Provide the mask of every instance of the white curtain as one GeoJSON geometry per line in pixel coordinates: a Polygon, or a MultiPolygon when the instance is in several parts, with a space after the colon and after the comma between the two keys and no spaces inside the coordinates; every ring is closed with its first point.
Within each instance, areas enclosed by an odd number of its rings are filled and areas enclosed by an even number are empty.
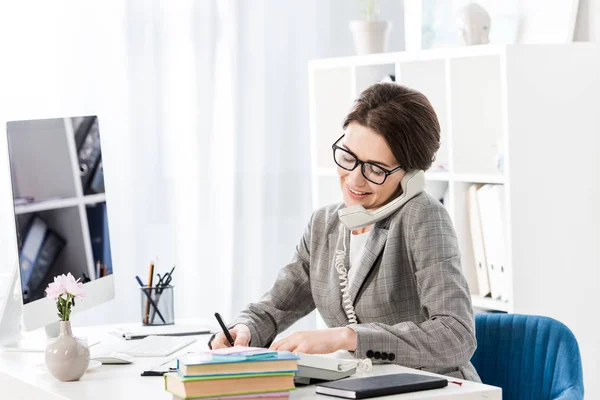
{"type": "MultiPolygon", "coordinates": [[[[209,318],[218,310],[228,319],[270,287],[278,271],[290,258],[311,213],[307,66],[309,59],[353,54],[348,21],[359,17],[359,3],[342,0],[277,1],[273,0],[131,0],[123,2],[21,2],[0,6],[1,49],[4,61],[0,71],[0,116],[3,120],[93,114],[100,117],[116,294],[115,300],[74,316],[74,323],[87,324],[140,320],[140,294],[133,276],[147,280],[148,262],[158,256],[158,272],[164,273],[177,263],[174,275],[176,316],[209,318]]],[[[395,22],[389,50],[402,50],[402,3],[389,0],[381,3],[382,12],[395,22]]],[[[10,217],[7,172],[3,169],[0,189],[2,218],[10,217]]],[[[315,322],[309,319],[296,327],[313,328],[315,322]]],[[[1,238],[14,234],[3,230],[1,238]]]]}

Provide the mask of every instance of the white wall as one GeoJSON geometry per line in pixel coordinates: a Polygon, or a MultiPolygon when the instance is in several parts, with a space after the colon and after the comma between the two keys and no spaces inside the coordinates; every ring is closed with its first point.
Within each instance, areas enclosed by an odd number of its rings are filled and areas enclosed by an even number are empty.
{"type": "Polygon", "coordinates": [[[600,0],[579,0],[579,7],[574,36],[574,41],[600,41],[600,0]]]}
{"type": "MultiPolygon", "coordinates": [[[[126,189],[112,191],[109,186],[110,219],[119,223],[111,226],[111,246],[113,259],[126,265],[136,262],[129,257],[126,244],[135,234],[135,228],[128,213],[136,193],[136,183],[128,180],[130,175],[120,173],[119,166],[125,165],[131,151],[123,140],[128,134],[126,54],[122,33],[123,5],[119,2],[108,4],[97,2],[20,2],[0,5],[0,53],[3,59],[0,68],[0,171],[0,278],[7,279],[7,273],[16,267],[17,253],[12,221],[12,205],[6,143],[6,121],[11,120],[97,114],[101,120],[105,176],[112,186],[126,189]],[[84,20],[81,15],[90,16],[84,20]]],[[[122,315],[116,300],[80,314],[96,320],[114,320],[122,315]]],[[[115,281],[117,294],[131,290],[131,278],[117,273],[115,281]]],[[[138,315],[137,306],[131,316],[138,315]]],[[[5,282],[0,284],[2,290],[5,282]]]]}

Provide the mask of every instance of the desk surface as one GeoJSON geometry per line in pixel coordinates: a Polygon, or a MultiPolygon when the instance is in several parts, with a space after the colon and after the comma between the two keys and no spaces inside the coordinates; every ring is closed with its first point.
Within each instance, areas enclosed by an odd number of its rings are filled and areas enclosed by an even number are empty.
{"type": "MultiPolygon", "coordinates": [[[[164,390],[164,381],[162,377],[140,377],[141,372],[164,362],[168,359],[190,351],[206,349],[207,335],[200,335],[195,343],[168,357],[139,357],[130,365],[103,365],[85,374],[80,381],[63,383],[55,379],[45,368],[43,353],[34,353],[0,352],[0,385],[3,397],[9,399],[96,399],[100,400],[135,399],[172,399],[171,395],[164,390]]],[[[462,386],[451,383],[445,388],[393,396],[396,399],[474,399],[501,400],[501,388],[450,378],[449,380],[463,382],[462,386]]],[[[76,336],[98,337],[102,342],[101,347],[121,340],[107,333],[112,330],[123,325],[89,328],[73,328],[76,336]]],[[[375,365],[370,372],[357,372],[353,377],[360,377],[405,372],[409,372],[436,375],[395,365],[375,365]]],[[[296,400],[313,399],[318,398],[322,400],[335,398],[316,394],[313,386],[305,386],[292,392],[291,399],[296,400]]],[[[94,346],[90,350],[94,355],[94,346]]]]}

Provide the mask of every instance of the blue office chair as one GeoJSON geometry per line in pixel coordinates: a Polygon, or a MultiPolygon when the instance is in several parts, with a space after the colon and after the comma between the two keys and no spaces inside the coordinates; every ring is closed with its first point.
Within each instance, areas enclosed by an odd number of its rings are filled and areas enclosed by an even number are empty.
{"type": "Polygon", "coordinates": [[[477,348],[471,360],[484,383],[501,387],[503,391],[503,399],[547,399],[558,400],[583,399],[584,390],[581,359],[578,344],[572,332],[563,323],[547,317],[512,314],[477,314],[475,318],[476,328],[477,348]]]}

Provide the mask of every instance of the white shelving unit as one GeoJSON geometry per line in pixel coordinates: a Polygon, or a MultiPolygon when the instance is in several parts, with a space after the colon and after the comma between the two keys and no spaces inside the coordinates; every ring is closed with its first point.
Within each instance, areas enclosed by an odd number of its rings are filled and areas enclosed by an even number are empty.
{"type": "Polygon", "coordinates": [[[106,202],[106,195],[102,193],[85,195],[82,186],[77,152],[75,143],[73,122],[72,118],[57,118],[53,119],[10,122],[8,128],[10,157],[14,197],[33,197],[35,202],[14,206],[19,229],[23,230],[34,213],[40,215],[45,222],[67,242],[56,262],[56,273],[72,272],[78,278],[84,273],[93,280],[97,277],[92,247],[90,229],[86,207],[106,202]],[[61,265],[66,267],[64,271],[59,270],[61,265]]]}
{"type": "Polygon", "coordinates": [[[477,287],[467,205],[467,190],[472,183],[504,185],[504,201],[506,256],[509,281],[509,294],[507,303],[482,297],[473,292],[472,300],[475,307],[495,311],[546,315],[560,320],[572,329],[580,344],[588,384],[600,373],[595,361],[600,358],[596,320],[588,316],[597,314],[597,288],[600,284],[600,206],[600,113],[597,106],[600,87],[600,46],[591,42],[555,45],[493,45],[360,56],[310,61],[309,67],[309,91],[312,151],[312,184],[314,208],[341,201],[338,180],[330,146],[342,133],[342,121],[360,91],[391,73],[395,73],[396,81],[423,92],[433,104],[441,124],[441,146],[434,165],[427,173],[427,191],[438,198],[446,198],[444,204],[453,221],[460,243],[463,270],[472,289],[477,287]],[[503,155],[504,169],[498,170],[498,158],[503,155]]]}
{"type": "MultiPolygon", "coordinates": [[[[395,75],[396,81],[423,92],[431,102],[437,112],[441,127],[441,146],[433,166],[426,174],[429,193],[441,199],[446,196],[448,211],[454,220],[463,253],[463,264],[467,267],[474,265],[468,227],[465,191],[471,183],[505,184],[505,175],[496,168],[495,158],[498,152],[498,144],[503,136],[504,117],[505,111],[502,105],[501,69],[504,52],[502,48],[479,48],[455,52],[443,51],[429,51],[416,54],[396,53],[313,61],[310,65],[310,86],[313,162],[313,203],[315,208],[341,200],[337,180],[337,171],[332,159],[331,144],[342,134],[341,124],[353,101],[363,89],[379,81],[386,75],[395,75]]],[[[501,311],[511,310],[511,304],[473,295],[473,301],[476,306],[486,309],[501,311]]],[[[472,273],[468,277],[471,287],[476,287],[476,276],[472,273]]]]}
{"type": "MultiPolygon", "coordinates": [[[[524,140],[532,140],[536,137],[528,132],[520,132],[518,125],[530,119],[524,110],[514,110],[509,114],[509,98],[528,98],[538,100],[556,94],[553,87],[535,87],[536,91],[525,91],[512,83],[526,77],[538,68],[553,69],[564,76],[567,61],[573,69],[577,63],[572,58],[559,63],[561,51],[585,58],[593,51],[593,47],[575,44],[550,46],[480,46],[468,48],[433,50],[414,53],[392,53],[312,61],[309,66],[310,102],[313,163],[313,203],[315,208],[341,200],[337,180],[337,174],[331,153],[331,144],[342,134],[341,124],[353,101],[363,89],[381,80],[386,75],[394,74],[397,82],[423,92],[433,104],[441,124],[441,146],[433,166],[426,174],[429,193],[441,199],[445,195],[447,200],[446,207],[455,225],[463,254],[462,264],[471,288],[477,288],[468,218],[466,190],[472,183],[505,185],[507,230],[509,273],[516,261],[512,252],[512,232],[515,226],[511,216],[512,204],[525,194],[512,192],[513,175],[509,172],[515,155],[525,155],[523,151],[512,152],[509,143],[515,135],[524,140]],[[504,158],[504,169],[498,169],[499,156],[504,158]],[[555,63],[548,65],[549,59],[555,63]]],[[[477,308],[508,312],[515,310],[514,297],[511,292],[508,303],[473,295],[473,303],[477,308]]],[[[535,148],[536,142],[528,143],[529,151],[541,151],[535,148]]],[[[583,86],[583,79],[574,79],[574,83],[583,86]]],[[[559,114],[552,118],[566,118],[559,114]]]]}

